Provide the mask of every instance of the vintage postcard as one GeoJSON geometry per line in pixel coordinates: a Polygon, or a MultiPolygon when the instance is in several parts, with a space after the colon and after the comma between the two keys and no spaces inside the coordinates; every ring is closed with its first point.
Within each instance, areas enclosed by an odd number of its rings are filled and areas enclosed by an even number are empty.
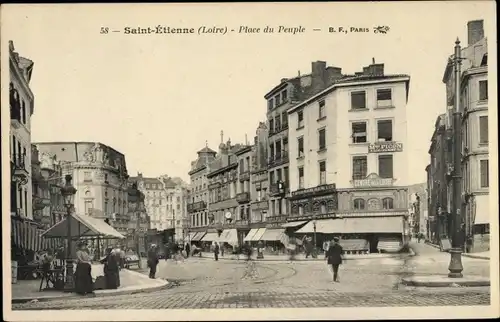
{"type": "Polygon", "coordinates": [[[498,223],[497,59],[496,4],[492,1],[379,2],[301,3],[51,4],[9,4],[1,6],[2,191],[3,309],[7,321],[165,321],[313,319],[375,319],[478,318],[499,316],[498,223]]]}

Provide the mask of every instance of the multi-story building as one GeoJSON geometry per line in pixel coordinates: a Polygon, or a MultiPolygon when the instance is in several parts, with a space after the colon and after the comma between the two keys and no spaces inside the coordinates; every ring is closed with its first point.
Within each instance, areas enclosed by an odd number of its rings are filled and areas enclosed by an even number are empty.
{"type": "Polygon", "coordinates": [[[150,222],[150,229],[165,232],[171,238],[175,238],[176,242],[184,239],[184,232],[182,223],[187,211],[186,206],[187,187],[179,178],[171,178],[167,176],[151,177],[145,177],[140,173],[135,177],[128,179],[133,182],[137,182],[138,189],[145,195],[144,203],[145,211],[149,216],[150,222]]]}
{"type": "Polygon", "coordinates": [[[268,132],[266,124],[264,122],[260,122],[255,134],[253,151],[255,158],[255,162],[252,163],[251,174],[251,190],[250,194],[251,200],[251,213],[250,220],[252,227],[260,227],[265,220],[268,213],[269,206],[268,199],[269,184],[268,183],[267,158],[268,148],[268,132]]]}
{"type": "Polygon", "coordinates": [[[427,173],[428,209],[429,213],[428,224],[429,237],[432,242],[439,245],[442,238],[447,239],[450,237],[450,219],[449,206],[451,201],[449,190],[451,184],[450,167],[452,160],[452,132],[447,123],[446,113],[437,117],[433,134],[431,140],[431,145],[428,152],[432,160],[426,169],[427,173]]]}
{"type": "Polygon", "coordinates": [[[388,75],[384,73],[384,64],[376,64],[374,60],[371,65],[363,68],[363,72],[350,76],[341,76],[325,89],[289,109],[290,169],[291,211],[289,220],[311,221],[299,229],[297,233],[313,234],[320,233],[317,243],[320,245],[322,235],[335,234],[341,235],[349,250],[356,251],[374,251],[402,246],[409,231],[407,226],[408,206],[407,192],[409,171],[408,167],[406,106],[409,93],[410,76],[406,75],[388,75]]]}
{"type": "Polygon", "coordinates": [[[16,52],[12,41],[9,41],[9,64],[10,78],[9,89],[10,111],[10,155],[11,177],[11,214],[24,218],[33,219],[32,194],[31,163],[31,118],[34,112],[34,96],[30,86],[30,82],[33,70],[34,62],[21,56],[16,52]]]}
{"type": "Polygon", "coordinates": [[[191,163],[191,169],[189,173],[191,183],[190,184],[190,192],[188,198],[187,210],[189,218],[188,241],[199,241],[202,237],[201,230],[209,224],[208,215],[208,210],[209,194],[207,174],[210,172],[209,165],[215,158],[217,153],[208,147],[208,142],[204,148],[197,152],[198,158],[191,163]]]}
{"type": "Polygon", "coordinates": [[[124,155],[111,147],[98,142],[40,142],[35,144],[39,152],[47,155],[51,158],[57,158],[61,163],[62,175],[70,174],[73,178],[73,184],[77,190],[75,197],[75,209],[77,213],[89,215],[101,219],[109,219],[112,226],[126,236],[128,228],[128,204],[127,200],[128,176],[124,155]]]}
{"type": "Polygon", "coordinates": [[[268,172],[270,189],[269,190],[269,210],[265,221],[278,225],[287,221],[286,218],[290,211],[290,207],[287,198],[289,194],[289,149],[288,130],[289,126],[288,119],[287,110],[296,103],[322,90],[341,76],[341,69],[334,67],[327,67],[325,62],[322,61],[312,62],[312,74],[300,75],[290,79],[282,79],[280,83],[276,86],[264,96],[267,102],[268,138],[269,149],[268,150],[268,172]]]}
{"type": "MultiPolygon", "coordinates": [[[[236,245],[242,242],[241,236],[245,237],[246,234],[249,230],[248,221],[243,220],[240,215],[238,200],[243,201],[237,198],[238,193],[242,192],[238,174],[238,159],[236,153],[241,150],[244,146],[239,144],[233,145],[229,139],[226,144],[223,143],[221,134],[221,142],[218,155],[209,165],[210,172],[207,174],[209,194],[208,214],[209,226],[207,233],[201,240],[206,242],[217,241],[221,241],[226,242],[232,245],[236,245]]],[[[243,186],[249,188],[249,183],[243,186]]]]}
{"type": "Polygon", "coordinates": [[[415,235],[419,233],[425,233],[427,225],[426,226],[427,210],[427,182],[423,182],[425,183],[413,184],[408,187],[409,209],[409,226],[411,233],[415,235]]]}
{"type": "Polygon", "coordinates": [[[138,252],[142,253],[146,253],[147,247],[147,233],[150,228],[150,219],[146,211],[145,204],[145,195],[138,188],[137,182],[134,181],[129,178],[128,197],[128,214],[129,218],[128,227],[127,242],[126,240],[127,247],[138,249],[138,252]]]}
{"type": "MultiPolygon", "coordinates": [[[[447,121],[449,126],[453,128],[452,119],[454,99],[459,94],[462,117],[462,124],[461,128],[462,138],[462,210],[458,220],[465,224],[467,239],[467,249],[471,251],[489,250],[489,143],[488,120],[488,91],[487,40],[484,36],[483,20],[469,21],[467,25],[468,33],[468,39],[467,46],[461,49],[461,62],[462,72],[460,82],[461,93],[455,92],[455,84],[453,56],[448,60],[442,82],[446,84],[447,106],[447,121]]],[[[451,212],[452,181],[450,179],[448,212],[451,212]]],[[[450,162],[451,171],[453,165],[450,162]]]]}

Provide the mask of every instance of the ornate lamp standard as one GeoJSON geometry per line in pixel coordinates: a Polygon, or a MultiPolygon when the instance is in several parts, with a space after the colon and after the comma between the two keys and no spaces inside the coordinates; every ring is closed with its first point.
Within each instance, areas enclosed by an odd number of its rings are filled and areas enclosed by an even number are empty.
{"type": "Polygon", "coordinates": [[[73,210],[74,204],[74,198],[77,191],[72,184],[72,175],[65,175],[65,182],[66,180],[65,186],[61,188],[61,192],[67,212],[66,223],[67,221],[67,241],[66,272],[66,276],[64,289],[67,291],[73,291],[74,287],[73,268],[73,262],[71,258],[72,241],[71,226],[71,214],[73,210]]]}
{"type": "Polygon", "coordinates": [[[313,231],[314,229],[313,241],[314,245],[313,246],[313,250],[312,257],[315,258],[317,257],[317,224],[316,215],[314,212],[313,217],[313,231]]]}

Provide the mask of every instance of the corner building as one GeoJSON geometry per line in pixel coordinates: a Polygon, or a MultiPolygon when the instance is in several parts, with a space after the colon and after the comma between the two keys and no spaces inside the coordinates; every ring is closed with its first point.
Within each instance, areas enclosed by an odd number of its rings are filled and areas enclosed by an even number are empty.
{"type": "Polygon", "coordinates": [[[399,250],[406,241],[408,232],[408,182],[407,127],[406,105],[408,100],[410,77],[406,75],[385,75],[384,64],[378,64],[374,62],[355,75],[343,75],[324,90],[289,109],[290,168],[294,172],[290,177],[291,202],[291,213],[288,219],[304,226],[295,232],[298,236],[317,234],[317,246],[321,247],[323,241],[340,236],[346,252],[360,253],[399,250]]]}

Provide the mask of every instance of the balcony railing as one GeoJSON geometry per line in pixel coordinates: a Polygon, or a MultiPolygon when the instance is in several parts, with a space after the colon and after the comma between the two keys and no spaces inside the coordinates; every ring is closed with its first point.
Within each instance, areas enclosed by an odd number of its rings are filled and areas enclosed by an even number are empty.
{"type": "Polygon", "coordinates": [[[206,204],[205,201],[200,201],[188,204],[187,205],[187,210],[189,213],[196,212],[202,210],[203,210],[206,208],[206,204]]]}
{"type": "Polygon", "coordinates": [[[271,196],[281,196],[285,194],[286,192],[286,183],[282,183],[282,185],[281,190],[278,183],[271,183],[269,191],[271,196]]]}
{"type": "Polygon", "coordinates": [[[245,171],[239,174],[239,180],[242,181],[246,181],[250,179],[250,173],[249,171],[245,171]]]}
{"type": "Polygon", "coordinates": [[[246,203],[250,202],[250,193],[248,192],[237,193],[236,198],[237,202],[241,204],[242,203],[246,203]]]}
{"type": "Polygon", "coordinates": [[[289,160],[289,158],[288,151],[281,151],[281,153],[280,153],[270,157],[268,161],[268,168],[271,168],[288,162],[289,160]]]}

